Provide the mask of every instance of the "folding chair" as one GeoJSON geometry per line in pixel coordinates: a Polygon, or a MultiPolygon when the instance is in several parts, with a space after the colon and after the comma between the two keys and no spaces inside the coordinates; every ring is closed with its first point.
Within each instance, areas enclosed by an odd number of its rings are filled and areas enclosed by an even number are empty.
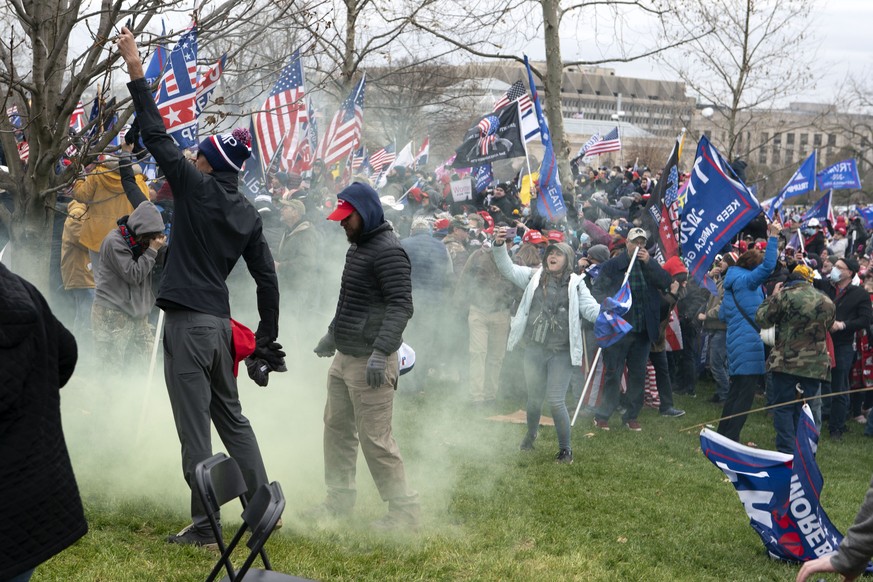
{"type": "Polygon", "coordinates": [[[276,482],[260,486],[242,513],[243,523],[213,568],[206,582],[214,582],[219,571],[230,563],[230,557],[247,530],[252,531],[246,544],[250,551],[248,556],[236,575],[230,575],[223,578],[221,582],[238,582],[244,580],[248,582],[313,582],[308,580],[270,570],[251,569],[252,564],[260,552],[273,531],[285,507],[285,500],[280,485],[276,482]]]}
{"type": "MultiPolygon", "coordinates": [[[[239,499],[244,510],[247,504],[245,497],[247,486],[236,461],[232,458],[223,453],[218,453],[196,465],[195,470],[195,484],[197,491],[207,515],[212,530],[219,548],[219,552],[224,553],[226,548],[216,516],[223,505],[235,498],[239,499]]],[[[265,551],[261,550],[260,555],[266,570],[271,570],[272,567],[265,551]]],[[[225,565],[229,576],[233,579],[234,571],[231,562],[227,559],[225,565]]]]}

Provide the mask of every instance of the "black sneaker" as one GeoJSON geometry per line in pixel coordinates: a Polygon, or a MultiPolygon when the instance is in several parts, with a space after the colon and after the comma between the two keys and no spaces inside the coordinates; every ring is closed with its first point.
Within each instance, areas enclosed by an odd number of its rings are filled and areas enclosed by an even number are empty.
{"type": "Polygon", "coordinates": [[[176,534],[167,537],[166,541],[171,544],[188,545],[218,550],[218,544],[212,532],[202,532],[195,529],[193,523],[176,534]]]}
{"type": "Polygon", "coordinates": [[[556,463],[563,464],[573,464],[573,455],[571,449],[560,449],[555,458],[556,463]]]}
{"type": "Polygon", "coordinates": [[[534,441],[538,438],[538,433],[530,434],[532,433],[527,433],[523,439],[519,447],[520,451],[530,451],[534,449],[534,441]]]}
{"type": "Polygon", "coordinates": [[[683,416],[686,411],[678,409],[674,407],[671,407],[667,409],[660,412],[660,415],[666,417],[670,417],[674,418],[683,416]]]}

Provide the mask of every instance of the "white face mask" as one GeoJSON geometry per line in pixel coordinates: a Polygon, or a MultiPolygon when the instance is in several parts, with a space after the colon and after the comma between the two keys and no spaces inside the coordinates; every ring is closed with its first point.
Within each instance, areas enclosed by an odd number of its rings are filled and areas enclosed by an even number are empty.
{"type": "Polygon", "coordinates": [[[842,275],[842,273],[839,268],[833,267],[829,275],[829,279],[834,283],[838,283],[841,279],[842,275]]]}

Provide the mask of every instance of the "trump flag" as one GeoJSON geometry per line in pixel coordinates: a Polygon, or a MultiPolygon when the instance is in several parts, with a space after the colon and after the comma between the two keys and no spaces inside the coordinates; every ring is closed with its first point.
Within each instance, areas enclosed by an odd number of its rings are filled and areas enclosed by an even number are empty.
{"type": "Polygon", "coordinates": [[[733,485],[750,520],[750,525],[760,537],[771,558],[793,562],[805,562],[836,551],[843,537],[830,521],[819,501],[824,480],[815,459],[819,434],[808,405],[804,405],[796,430],[794,455],[747,447],[705,428],[700,434],[701,450],[710,461],[723,471],[733,485]]]}

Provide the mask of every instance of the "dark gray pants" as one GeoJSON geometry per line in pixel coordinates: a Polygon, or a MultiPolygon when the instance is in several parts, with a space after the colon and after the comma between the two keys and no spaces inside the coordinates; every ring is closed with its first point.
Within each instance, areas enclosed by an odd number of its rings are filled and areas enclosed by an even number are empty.
{"type": "Polygon", "coordinates": [[[166,311],[164,338],[164,373],[177,431],[181,445],[183,474],[191,489],[191,511],[194,524],[198,530],[209,531],[208,518],[197,494],[194,473],[196,464],[212,456],[210,419],[214,425],[229,455],[236,460],[246,481],[250,497],[260,485],[267,483],[267,476],[256,438],[249,422],[243,415],[238,395],[236,379],[233,375],[232,334],[229,320],[201,313],[186,311],[166,311]]]}

